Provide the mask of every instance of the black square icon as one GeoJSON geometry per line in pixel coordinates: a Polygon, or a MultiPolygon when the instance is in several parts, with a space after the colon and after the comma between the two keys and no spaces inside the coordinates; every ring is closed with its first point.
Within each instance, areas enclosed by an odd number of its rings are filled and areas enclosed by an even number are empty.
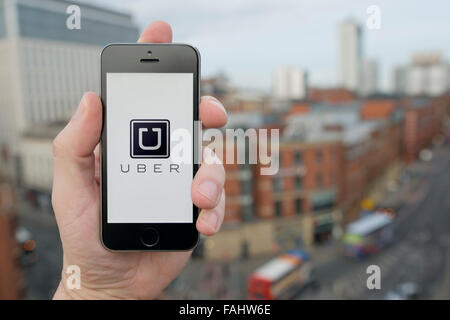
{"type": "Polygon", "coordinates": [[[138,119],[140,120],[131,120],[130,125],[130,156],[133,158],[168,158],[170,154],[169,138],[170,134],[170,124],[169,120],[159,119],[144,120],[138,119]]]}

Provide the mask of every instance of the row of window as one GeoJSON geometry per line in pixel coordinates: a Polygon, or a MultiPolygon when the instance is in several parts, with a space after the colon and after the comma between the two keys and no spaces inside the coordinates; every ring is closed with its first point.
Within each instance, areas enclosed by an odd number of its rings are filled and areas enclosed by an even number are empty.
{"type": "MultiPolygon", "coordinates": [[[[294,163],[296,166],[300,166],[303,165],[303,152],[301,151],[295,151],[294,154],[294,163]]],[[[315,162],[319,164],[323,162],[323,151],[319,149],[315,151],[315,162]]],[[[281,164],[281,152],[280,155],[279,161],[281,164]]]]}
{"type": "Polygon", "coordinates": [[[88,91],[98,91],[99,82],[98,49],[64,48],[59,46],[33,42],[22,42],[22,83],[26,120],[33,123],[65,120],[75,109],[83,92],[88,91]]]}
{"type": "MultiPolygon", "coordinates": [[[[329,200],[331,201],[326,201],[318,203],[313,203],[312,206],[312,211],[314,212],[331,209],[335,206],[334,200],[329,200]]],[[[283,204],[286,201],[278,200],[274,202],[274,216],[277,217],[281,217],[283,212],[283,204]]],[[[302,198],[298,198],[294,200],[295,213],[298,215],[302,213],[303,211],[303,200],[302,198]]]]}
{"type": "Polygon", "coordinates": [[[111,22],[107,22],[83,17],[81,26],[81,30],[69,30],[66,26],[66,22],[68,15],[64,12],[51,11],[41,8],[35,8],[25,5],[19,4],[17,7],[18,15],[17,13],[20,35],[24,37],[81,43],[99,46],[103,46],[109,43],[118,42],[135,42],[139,33],[137,28],[133,25],[131,20],[129,25],[122,25],[111,22]]]}
{"type": "MultiPolygon", "coordinates": [[[[274,206],[274,214],[276,217],[280,217],[282,216],[283,208],[283,201],[275,201],[274,206]]],[[[298,198],[294,200],[295,212],[295,213],[299,215],[300,214],[303,212],[303,200],[302,198],[298,198]]]]}
{"type": "MultiPolygon", "coordinates": [[[[283,179],[284,178],[274,177],[272,181],[273,183],[273,191],[276,192],[280,192],[284,191],[284,186],[283,179]]],[[[323,173],[322,172],[318,172],[315,176],[315,186],[316,188],[320,188],[325,187],[325,178],[323,173]]],[[[295,190],[301,190],[303,187],[303,183],[304,177],[302,176],[295,176],[294,179],[294,186],[295,190]]],[[[330,173],[330,180],[331,184],[335,184],[336,181],[334,173],[330,173]]]]}

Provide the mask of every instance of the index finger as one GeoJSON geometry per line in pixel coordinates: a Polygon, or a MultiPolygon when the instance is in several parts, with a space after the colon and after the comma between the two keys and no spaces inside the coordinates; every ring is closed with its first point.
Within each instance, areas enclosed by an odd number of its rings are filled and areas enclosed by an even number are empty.
{"type": "Polygon", "coordinates": [[[142,33],[139,39],[138,38],[138,43],[168,43],[172,42],[172,30],[170,26],[167,22],[163,21],[155,21],[150,24],[142,33]]]}

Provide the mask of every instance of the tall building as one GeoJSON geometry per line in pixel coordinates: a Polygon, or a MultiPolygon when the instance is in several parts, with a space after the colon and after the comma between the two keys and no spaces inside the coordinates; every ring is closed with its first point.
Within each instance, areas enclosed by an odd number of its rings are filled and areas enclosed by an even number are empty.
{"type": "Polygon", "coordinates": [[[358,23],[352,20],[346,20],[339,27],[339,81],[341,86],[352,91],[360,91],[361,75],[362,46],[361,39],[361,28],[358,23]]]}
{"type": "Polygon", "coordinates": [[[404,94],[406,89],[406,74],[407,68],[404,66],[396,66],[393,72],[393,89],[395,94],[404,94]]]}
{"type": "Polygon", "coordinates": [[[0,165],[0,171],[26,173],[28,161],[39,168],[51,155],[51,139],[39,140],[39,144],[47,147],[39,147],[35,156],[28,150],[23,150],[21,146],[24,139],[29,143],[35,143],[34,138],[26,133],[31,129],[38,127],[45,127],[49,124],[66,122],[77,106],[84,91],[99,92],[100,50],[106,44],[114,42],[134,42],[138,37],[138,30],[129,15],[85,4],[78,4],[81,15],[81,29],[68,29],[67,22],[71,15],[65,12],[73,2],[62,0],[2,0],[0,4],[0,146],[2,153],[8,155],[7,160],[0,165]],[[23,156],[19,164],[19,153],[23,156]]]}
{"type": "Polygon", "coordinates": [[[362,63],[362,72],[361,91],[360,89],[361,95],[366,96],[372,95],[376,93],[378,89],[378,66],[376,61],[372,59],[364,59],[362,63]]]}
{"type": "Polygon", "coordinates": [[[439,52],[427,52],[423,53],[417,53],[412,56],[411,61],[409,65],[397,67],[394,72],[394,84],[396,93],[401,94],[405,94],[413,96],[425,95],[430,96],[439,96],[450,90],[450,65],[446,62],[444,60],[439,52]]]}
{"type": "Polygon", "coordinates": [[[273,94],[275,98],[282,100],[299,100],[306,99],[307,95],[307,73],[303,70],[299,68],[295,67],[278,67],[273,74],[273,94]]]}

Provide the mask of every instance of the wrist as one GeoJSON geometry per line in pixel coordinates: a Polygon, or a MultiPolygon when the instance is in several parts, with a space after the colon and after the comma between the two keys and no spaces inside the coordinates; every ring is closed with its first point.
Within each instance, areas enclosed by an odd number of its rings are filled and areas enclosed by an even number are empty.
{"type": "Polygon", "coordinates": [[[65,287],[62,282],[64,282],[61,280],[54,294],[53,299],[54,300],[72,300],[76,299],[75,297],[68,293],[65,287]]]}
{"type": "Polygon", "coordinates": [[[66,286],[67,282],[67,278],[63,276],[59,283],[59,284],[53,296],[53,300],[103,300],[116,299],[111,295],[105,294],[104,292],[93,290],[89,290],[85,288],[69,288],[66,286]]]}

